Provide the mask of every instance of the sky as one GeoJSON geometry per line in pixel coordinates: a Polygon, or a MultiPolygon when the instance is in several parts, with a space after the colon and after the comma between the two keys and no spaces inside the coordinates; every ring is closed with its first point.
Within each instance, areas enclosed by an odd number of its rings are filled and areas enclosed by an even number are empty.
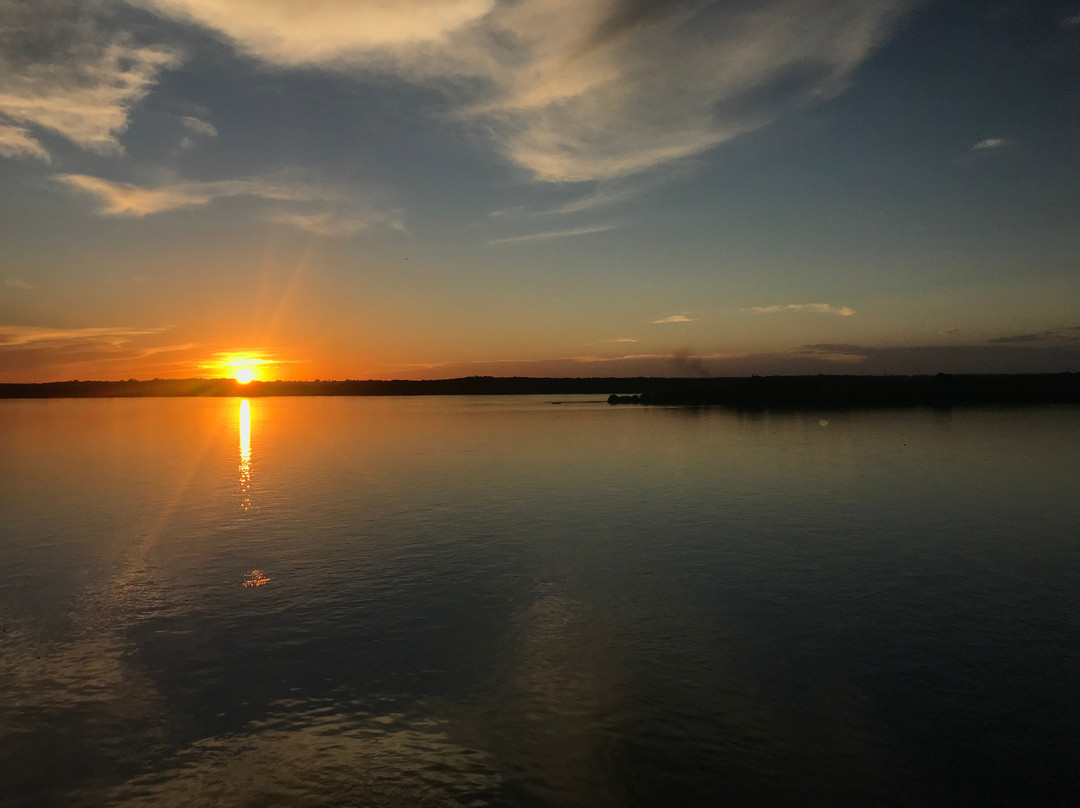
{"type": "Polygon", "coordinates": [[[243,368],[259,379],[440,378],[474,375],[589,376],[1080,371],[1080,2],[904,0],[666,0],[0,0],[0,381],[228,376],[243,368]]]}

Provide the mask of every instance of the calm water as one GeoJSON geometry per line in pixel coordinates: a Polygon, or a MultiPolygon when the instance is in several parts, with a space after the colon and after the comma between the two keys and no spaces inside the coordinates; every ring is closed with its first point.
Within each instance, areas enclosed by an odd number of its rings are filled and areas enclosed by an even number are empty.
{"type": "Polygon", "coordinates": [[[1080,784],[1080,410],[767,415],[634,407],[515,398],[0,401],[0,804],[7,806],[635,805],[1075,805],[1080,784]]]}

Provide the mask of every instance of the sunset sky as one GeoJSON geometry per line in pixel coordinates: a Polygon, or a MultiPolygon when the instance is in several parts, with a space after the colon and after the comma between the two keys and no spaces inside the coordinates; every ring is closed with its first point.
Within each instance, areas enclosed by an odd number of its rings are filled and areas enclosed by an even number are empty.
{"type": "Polygon", "coordinates": [[[434,378],[470,375],[646,375],[1080,370],[1080,2],[561,0],[0,0],[0,381],[228,376],[244,364],[259,378],[434,378]]]}

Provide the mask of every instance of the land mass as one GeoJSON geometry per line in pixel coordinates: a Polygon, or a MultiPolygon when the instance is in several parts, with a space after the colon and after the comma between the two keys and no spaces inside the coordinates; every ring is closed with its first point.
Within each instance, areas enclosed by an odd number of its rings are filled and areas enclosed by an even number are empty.
{"type": "Polygon", "coordinates": [[[322,396],[364,396],[576,394],[603,395],[612,404],[722,406],[744,409],[790,409],[887,407],[1028,406],[1052,404],[1080,404],[1080,373],[1050,374],[944,374],[917,376],[883,376],[841,375],[696,378],[635,377],[629,378],[550,378],[477,376],[438,380],[254,381],[244,384],[232,379],[166,379],[111,381],[70,381],[34,384],[0,383],[0,398],[211,397],[322,396]]]}

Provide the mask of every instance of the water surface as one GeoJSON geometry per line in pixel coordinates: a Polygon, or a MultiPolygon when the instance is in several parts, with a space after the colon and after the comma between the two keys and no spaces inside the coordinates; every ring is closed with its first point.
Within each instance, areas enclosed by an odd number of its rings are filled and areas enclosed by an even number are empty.
{"type": "Polygon", "coordinates": [[[486,397],[0,401],[0,803],[13,806],[288,805],[1070,805],[1080,793],[1080,409],[746,415],[720,410],[613,407],[586,398],[486,397]]]}

